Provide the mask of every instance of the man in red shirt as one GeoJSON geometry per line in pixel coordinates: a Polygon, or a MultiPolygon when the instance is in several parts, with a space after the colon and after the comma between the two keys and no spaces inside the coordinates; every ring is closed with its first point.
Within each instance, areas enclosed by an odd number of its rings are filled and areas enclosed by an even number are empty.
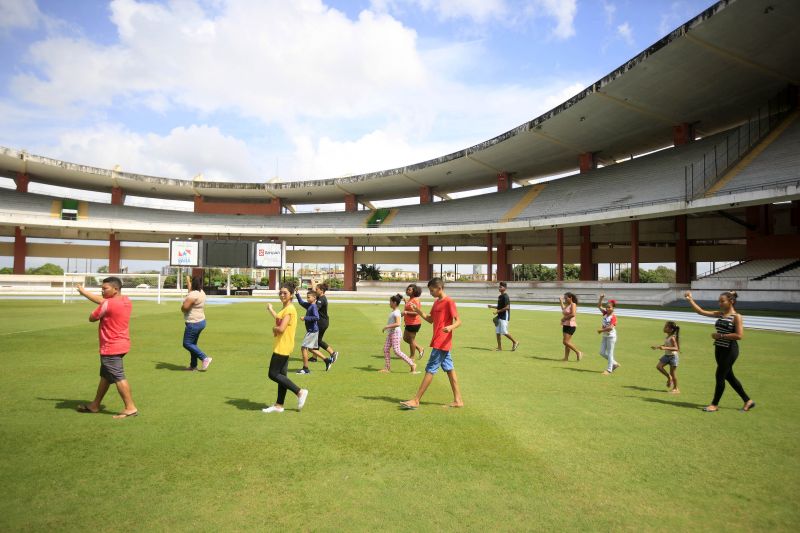
{"type": "Polygon", "coordinates": [[[452,344],[452,332],[462,324],[457,313],[455,302],[445,294],[443,280],[437,277],[430,280],[427,285],[430,293],[436,299],[429,315],[427,315],[414,305],[413,310],[426,321],[433,324],[433,335],[430,345],[432,349],[426,367],[426,373],[415,397],[410,400],[401,402],[401,407],[407,409],[417,409],[423,396],[440,366],[447,373],[455,400],[447,407],[463,407],[463,402],[460,391],[450,352],[452,344]]]}
{"type": "Polygon", "coordinates": [[[77,407],[78,412],[89,413],[98,413],[101,409],[101,402],[112,383],[114,383],[124,403],[124,409],[112,418],[118,419],[136,416],[138,411],[132,399],[130,388],[124,373],[123,357],[130,349],[129,323],[132,306],[130,299],[121,294],[122,284],[120,279],[112,276],[104,279],[101,286],[102,296],[91,293],[81,285],[77,286],[78,293],[99,305],[89,316],[89,322],[99,322],[100,368],[100,380],[95,399],[89,404],[82,404],[77,407]]]}

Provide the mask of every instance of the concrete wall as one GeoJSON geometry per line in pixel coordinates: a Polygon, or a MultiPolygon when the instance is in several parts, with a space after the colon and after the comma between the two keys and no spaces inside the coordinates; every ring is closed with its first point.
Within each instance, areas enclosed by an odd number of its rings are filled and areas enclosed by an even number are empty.
{"type": "Polygon", "coordinates": [[[738,305],[773,303],[780,303],[784,309],[786,304],[790,304],[790,308],[800,308],[800,283],[796,280],[774,278],[769,280],[753,281],[745,279],[706,279],[693,282],[692,287],[693,297],[699,301],[705,301],[716,302],[720,293],[730,290],[735,290],[738,295],[738,305]]]}
{"type": "MultiPolygon", "coordinates": [[[[568,291],[573,292],[578,298],[581,305],[595,305],[600,293],[605,293],[606,297],[618,300],[620,304],[643,305],[663,305],[683,297],[683,293],[690,287],[686,285],[672,284],[634,284],[603,282],[508,282],[508,294],[513,301],[558,302],[559,296],[568,291]]],[[[446,293],[457,299],[481,299],[492,300],[498,298],[498,283],[464,282],[446,283],[446,293]]],[[[380,294],[387,296],[397,293],[404,294],[407,283],[358,281],[358,292],[380,294]]],[[[428,293],[424,282],[420,282],[424,295],[428,293]]]]}

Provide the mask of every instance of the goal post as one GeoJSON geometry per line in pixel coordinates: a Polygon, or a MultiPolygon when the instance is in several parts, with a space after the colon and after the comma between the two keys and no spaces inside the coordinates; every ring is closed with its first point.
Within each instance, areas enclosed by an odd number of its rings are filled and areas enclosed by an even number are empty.
{"type": "Polygon", "coordinates": [[[64,273],[62,284],[62,303],[66,303],[68,295],[75,294],[77,285],[82,284],[88,291],[99,294],[103,279],[110,277],[118,277],[122,283],[122,293],[129,296],[156,296],[157,303],[161,303],[162,295],[165,290],[172,292],[179,293],[182,285],[180,275],[166,276],[159,273],[127,273],[123,274],[111,273],[64,273]]]}

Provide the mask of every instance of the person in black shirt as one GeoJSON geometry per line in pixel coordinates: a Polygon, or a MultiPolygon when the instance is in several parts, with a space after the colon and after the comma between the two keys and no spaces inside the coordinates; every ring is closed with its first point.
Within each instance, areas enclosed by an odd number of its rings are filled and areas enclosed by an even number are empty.
{"type": "MultiPolygon", "coordinates": [[[[328,352],[331,364],[335,363],[340,353],[334,350],[335,349],[322,339],[329,326],[328,301],[325,295],[329,286],[325,283],[318,283],[314,289],[317,294],[316,306],[319,313],[318,328],[319,326],[318,347],[328,352]]],[[[308,359],[311,362],[316,362],[318,357],[326,359],[319,349],[312,350],[314,356],[308,359]]],[[[303,307],[307,307],[307,303],[303,301],[298,292],[297,297],[298,301],[303,307]]]]}
{"type": "Polygon", "coordinates": [[[500,282],[498,289],[500,293],[497,305],[489,305],[486,307],[494,309],[495,318],[494,318],[496,333],[497,346],[496,351],[502,351],[502,346],[501,341],[503,335],[512,341],[512,351],[516,351],[520,344],[508,333],[508,323],[510,319],[510,299],[507,293],[507,286],[506,282],[500,282]]]}
{"type": "Polygon", "coordinates": [[[719,297],[719,311],[708,311],[699,306],[693,299],[691,292],[687,290],[685,297],[695,311],[702,316],[717,318],[715,325],[716,332],[710,335],[714,340],[715,356],[717,363],[715,392],[711,404],[702,409],[707,412],[716,412],[725,388],[726,380],[740,396],[744,402],[742,410],[746,412],[755,407],[755,402],[747,395],[739,381],[734,374],[732,368],[739,355],[738,341],[743,338],[743,323],[742,316],[736,312],[734,307],[738,294],[734,291],[723,292],[719,297]]]}

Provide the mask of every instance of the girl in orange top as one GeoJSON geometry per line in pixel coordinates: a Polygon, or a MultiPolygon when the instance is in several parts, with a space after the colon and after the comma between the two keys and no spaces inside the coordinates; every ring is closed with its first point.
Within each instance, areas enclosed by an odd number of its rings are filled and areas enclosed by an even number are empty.
{"type": "Polygon", "coordinates": [[[577,328],[576,317],[578,300],[577,296],[570,292],[566,292],[560,299],[560,304],[563,315],[561,320],[562,332],[563,337],[562,342],[564,346],[564,356],[563,361],[568,361],[569,357],[570,351],[574,351],[578,361],[581,361],[583,353],[574,346],[571,340],[577,328]]]}
{"type": "Polygon", "coordinates": [[[413,310],[420,308],[420,302],[419,298],[422,289],[415,284],[410,284],[406,289],[406,298],[404,298],[405,303],[403,315],[405,325],[403,339],[409,346],[409,355],[413,358],[416,350],[418,360],[424,356],[424,349],[416,342],[415,338],[417,333],[421,327],[422,321],[419,315],[413,310]]]}

